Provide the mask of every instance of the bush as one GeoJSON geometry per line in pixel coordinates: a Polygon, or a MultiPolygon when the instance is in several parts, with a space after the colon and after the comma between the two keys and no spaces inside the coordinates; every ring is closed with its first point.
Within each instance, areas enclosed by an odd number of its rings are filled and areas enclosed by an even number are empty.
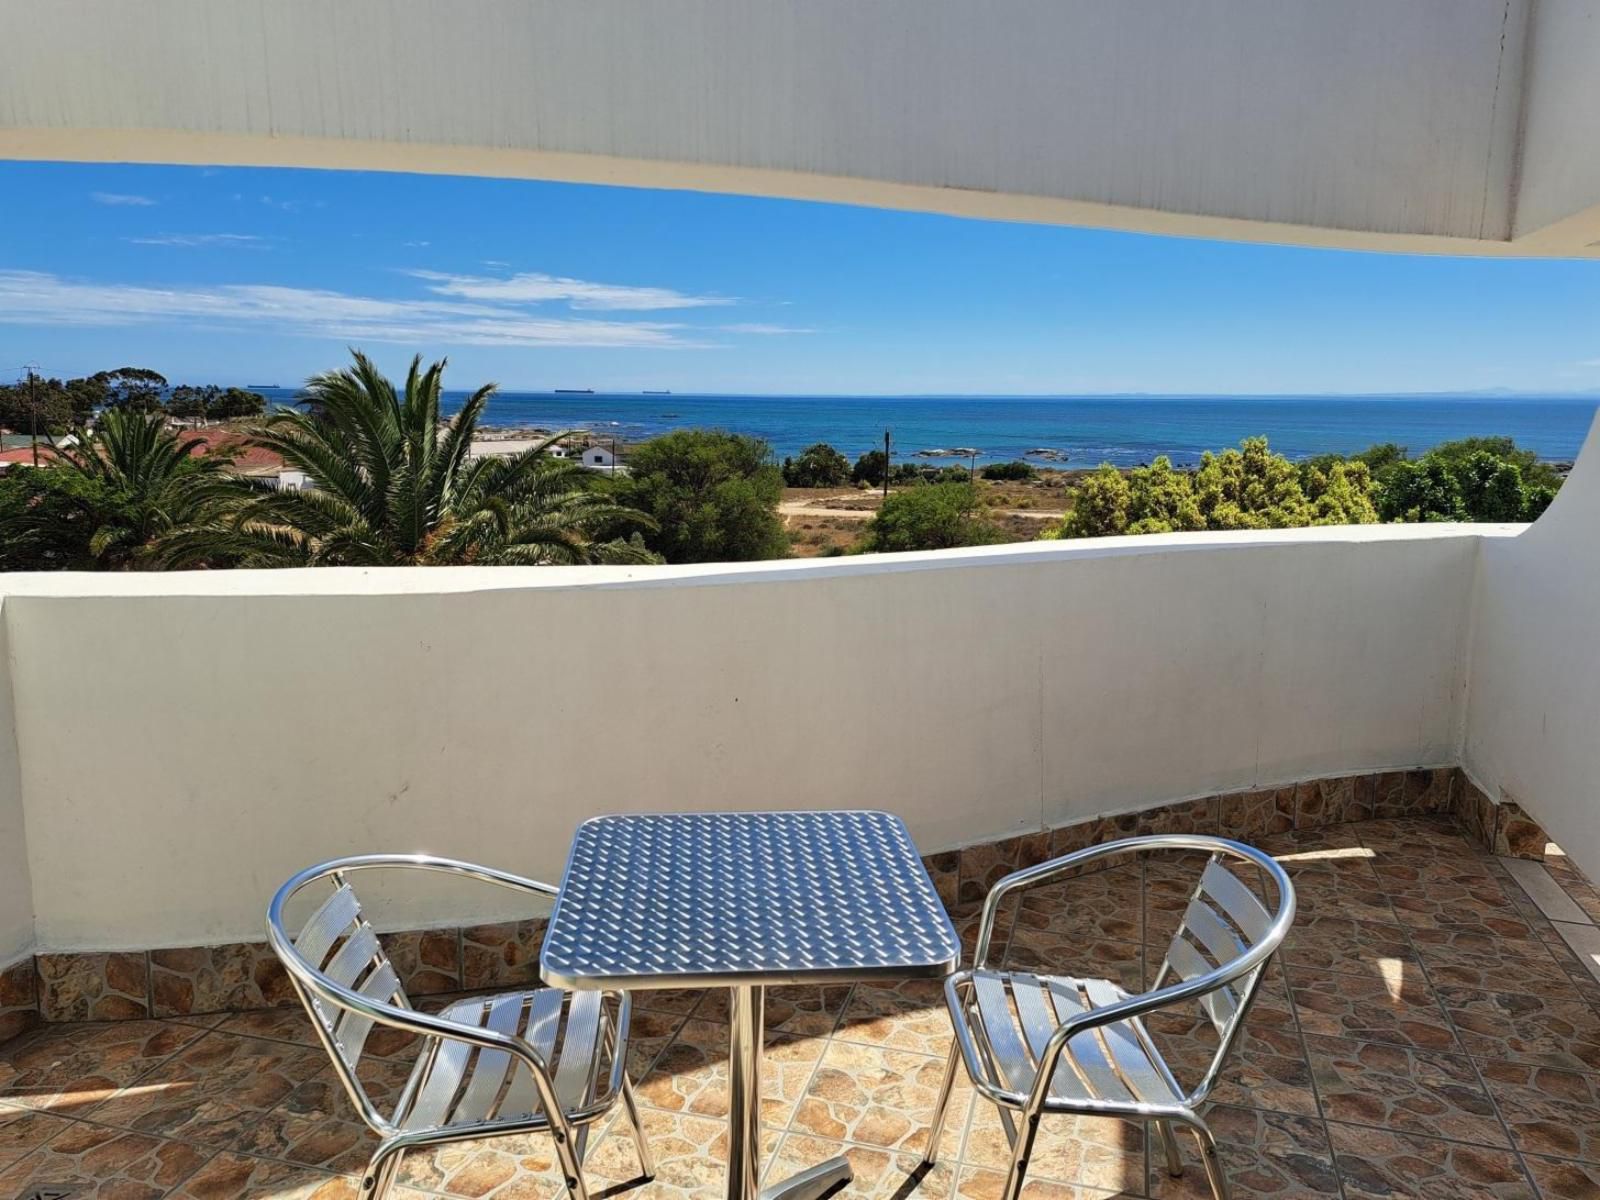
{"type": "Polygon", "coordinates": [[[1371,477],[1364,463],[1331,462],[1304,475],[1283,456],[1271,454],[1266,438],[1252,438],[1220,454],[1206,453],[1193,473],[1176,470],[1166,456],[1158,457],[1152,465],[1123,473],[1107,463],[1078,486],[1072,511],[1063,521],[1056,536],[1087,537],[1165,532],[1297,527],[1318,524],[1374,523],[1378,516],[1371,499],[1371,477]]]}
{"type": "Polygon", "coordinates": [[[827,443],[817,443],[808,447],[796,458],[785,458],[782,469],[785,484],[790,487],[804,488],[837,487],[850,482],[852,477],[850,465],[844,455],[827,443]]]}
{"type": "Polygon", "coordinates": [[[870,522],[859,549],[868,552],[884,552],[945,549],[966,546],[992,544],[1003,539],[1002,531],[974,514],[979,502],[976,489],[970,483],[938,483],[897,493],[888,497],[870,522]]]}
{"type": "Polygon", "coordinates": [[[1380,515],[1386,521],[1524,522],[1534,520],[1549,506],[1560,486],[1560,478],[1548,464],[1539,462],[1533,452],[1517,448],[1511,438],[1473,438],[1442,444],[1415,460],[1399,458],[1380,469],[1377,504],[1380,515]]]}
{"type": "Polygon", "coordinates": [[[888,471],[888,457],[884,450],[872,450],[863,454],[857,459],[850,476],[852,482],[873,487],[882,486],[888,471]]]}
{"type": "Polygon", "coordinates": [[[608,482],[622,503],[650,515],[660,527],[645,536],[646,545],[670,562],[745,561],[785,557],[789,544],[777,509],[784,481],[766,442],[758,438],[706,430],[680,430],[657,437],[637,448],[629,458],[629,474],[608,482]]]}
{"type": "Polygon", "coordinates": [[[1017,460],[1008,462],[988,465],[982,468],[981,474],[983,479],[1001,481],[1030,481],[1037,477],[1038,471],[1034,466],[1024,461],[1017,460]]]}
{"type": "Polygon", "coordinates": [[[890,477],[891,483],[899,485],[913,485],[937,483],[971,483],[971,475],[969,467],[952,465],[942,466],[931,463],[906,462],[894,465],[890,477]]]}

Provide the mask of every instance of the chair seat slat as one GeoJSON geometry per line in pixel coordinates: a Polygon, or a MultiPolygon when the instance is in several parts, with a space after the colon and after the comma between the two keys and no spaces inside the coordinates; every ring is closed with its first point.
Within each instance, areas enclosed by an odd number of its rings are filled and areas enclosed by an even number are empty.
{"type": "MultiPolygon", "coordinates": [[[[1052,1082],[1053,1094],[1062,1098],[1086,1095],[1105,1100],[1128,1101],[1135,1098],[1114,1071],[1105,1049],[1095,1031],[1086,1031],[1072,1037],[1068,1045],[1071,1059],[1063,1058],[1063,1065],[1069,1068],[1075,1063],[1079,1079],[1063,1078],[1060,1071],[1052,1082]]],[[[1050,978],[1045,981],[1058,1013],[1063,1021],[1090,1010],[1079,991],[1080,980],[1050,978]]]]}
{"type": "MultiPolygon", "coordinates": [[[[497,1049],[483,1048],[478,1051],[465,1091],[449,1116],[452,1123],[481,1121],[489,1117],[504,1085],[512,1057],[509,1052],[497,1049]]],[[[483,1012],[482,1027],[506,1035],[516,1034],[520,1028],[524,993],[506,993],[492,998],[483,1012]]]]}
{"type": "MultiPolygon", "coordinates": [[[[1111,1054],[1112,1064],[1125,1087],[1141,1101],[1171,1102],[1179,1095],[1153,1061],[1145,1046],[1134,1031],[1125,1022],[1115,1022],[1100,1028],[1111,1054]]],[[[1091,1004],[1096,1009],[1108,1007],[1126,998],[1128,994],[1106,979],[1087,979],[1082,982],[1091,1004]]]]}
{"type": "Polygon", "coordinates": [[[979,971],[974,973],[974,986],[985,1040],[995,1060],[994,1067],[1005,1086],[1013,1090],[1026,1091],[1032,1084],[1034,1073],[1029,1056],[1018,1036],[1003,976],[995,972],[979,971]]]}
{"type": "MultiPolygon", "coordinates": [[[[459,1089],[474,1047],[467,1043],[445,1038],[439,1042],[431,1060],[425,1057],[426,1073],[415,1102],[405,1117],[404,1126],[410,1130],[438,1127],[443,1124],[459,1089]]],[[[451,1019],[461,1019],[453,1012],[451,1019]]]]}
{"type": "MultiPolygon", "coordinates": [[[[563,992],[555,988],[541,988],[533,992],[524,1038],[549,1066],[563,1008],[563,992]]],[[[533,1113],[541,1107],[537,1087],[530,1069],[520,1064],[515,1069],[513,1079],[500,1108],[502,1117],[533,1113]]]]}
{"type": "Polygon", "coordinates": [[[602,997],[599,992],[581,991],[572,994],[554,1084],[560,1103],[568,1110],[580,1107],[588,1101],[597,1064],[599,1027],[602,997]]]}
{"type": "Polygon", "coordinates": [[[1211,861],[1205,869],[1201,881],[1202,889],[1243,933],[1252,945],[1264,938],[1271,924],[1271,917],[1258,898],[1233,873],[1216,861],[1211,861]]]}
{"type": "Polygon", "coordinates": [[[336,889],[308,920],[295,940],[295,947],[305,959],[320,969],[335,941],[360,915],[359,903],[352,889],[346,884],[336,889]]]}

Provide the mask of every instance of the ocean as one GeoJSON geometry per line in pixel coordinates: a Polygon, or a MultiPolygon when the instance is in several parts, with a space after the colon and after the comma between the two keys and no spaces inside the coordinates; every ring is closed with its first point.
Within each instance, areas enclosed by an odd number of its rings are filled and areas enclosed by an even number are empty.
{"type": "MultiPolygon", "coordinates": [[[[897,460],[925,451],[974,449],[979,463],[1030,457],[1074,467],[1139,465],[1165,453],[1179,466],[1196,462],[1204,450],[1236,445],[1244,436],[1267,435],[1274,450],[1296,460],[1328,452],[1351,454],[1378,442],[1395,442],[1418,454],[1442,442],[1470,436],[1506,435],[1550,461],[1573,461],[1592,422],[1600,397],[1415,396],[1379,397],[841,397],[501,392],[492,399],[485,426],[589,430],[595,437],[631,444],[676,428],[716,428],[763,437],[780,459],[818,441],[828,441],[851,458],[882,444],[887,427],[897,460]]],[[[294,390],[258,388],[274,403],[292,402],[294,390]]],[[[456,411],[465,394],[449,394],[446,411],[456,411]]]]}

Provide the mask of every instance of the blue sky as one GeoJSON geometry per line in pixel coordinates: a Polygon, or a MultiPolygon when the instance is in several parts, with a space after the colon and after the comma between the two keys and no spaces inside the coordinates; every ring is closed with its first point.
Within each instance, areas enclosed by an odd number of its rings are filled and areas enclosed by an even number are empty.
{"type": "Polygon", "coordinates": [[[728,196],[510,181],[362,173],[0,162],[0,380],[30,361],[52,376],[141,364],[182,382],[290,384],[344,362],[346,345],[358,345],[398,372],[414,352],[451,357],[450,385],[778,393],[1357,393],[1508,389],[1548,394],[1600,390],[1600,262],[1429,258],[1231,244],[728,196]]]}

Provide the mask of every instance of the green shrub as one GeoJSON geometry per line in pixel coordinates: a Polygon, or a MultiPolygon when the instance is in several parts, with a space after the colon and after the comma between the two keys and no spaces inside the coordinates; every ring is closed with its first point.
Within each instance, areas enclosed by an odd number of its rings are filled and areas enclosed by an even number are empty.
{"type": "Polygon", "coordinates": [[[1039,473],[1033,465],[1023,461],[1016,460],[1009,462],[985,465],[980,472],[983,479],[1001,481],[1032,481],[1039,473]]]}
{"type": "Polygon", "coordinates": [[[785,458],[782,467],[784,482],[788,487],[805,488],[838,487],[850,482],[852,475],[849,462],[841,453],[827,443],[817,443],[808,447],[796,458],[785,458]]]}
{"type": "Polygon", "coordinates": [[[777,509],[784,481],[765,440],[718,431],[680,430],[657,437],[637,448],[628,459],[629,475],[617,477],[614,485],[619,501],[652,517],[659,528],[646,535],[646,544],[669,562],[746,561],[785,557],[789,544],[777,509]]]}
{"type": "Polygon", "coordinates": [[[970,483],[937,483],[896,493],[887,498],[874,516],[860,545],[861,550],[871,552],[930,550],[990,544],[1003,540],[1003,532],[975,514],[978,504],[977,490],[970,483]]]}

